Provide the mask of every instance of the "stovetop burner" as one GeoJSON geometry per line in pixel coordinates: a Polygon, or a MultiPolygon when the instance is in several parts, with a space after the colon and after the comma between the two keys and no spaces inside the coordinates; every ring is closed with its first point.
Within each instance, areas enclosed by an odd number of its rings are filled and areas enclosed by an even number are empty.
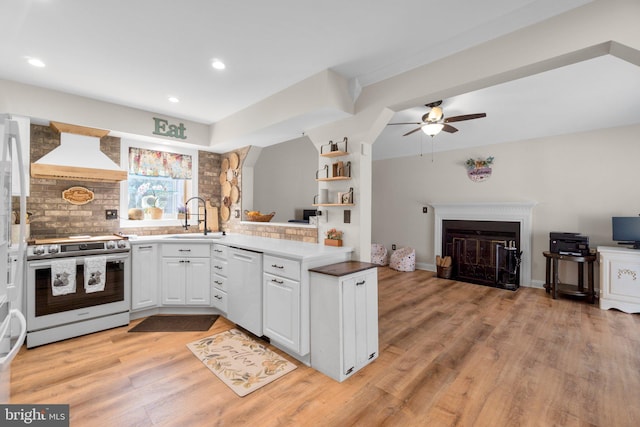
{"type": "Polygon", "coordinates": [[[69,257],[78,256],[95,255],[118,252],[126,252],[130,250],[130,245],[127,239],[119,235],[105,235],[101,236],[79,235],[67,237],[36,239],[27,246],[27,260],[39,259],[69,257]]]}

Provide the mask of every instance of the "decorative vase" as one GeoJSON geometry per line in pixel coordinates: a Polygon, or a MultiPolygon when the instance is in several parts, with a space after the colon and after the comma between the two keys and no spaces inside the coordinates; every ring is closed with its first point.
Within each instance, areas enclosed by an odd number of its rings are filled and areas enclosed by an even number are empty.
{"type": "Polygon", "coordinates": [[[325,239],[324,242],[325,245],[330,246],[336,246],[341,247],[342,245],[342,240],[330,239],[325,239]]]}
{"type": "Polygon", "coordinates": [[[151,219],[157,220],[158,219],[162,219],[163,213],[163,209],[155,207],[151,207],[147,209],[149,209],[149,212],[151,219]]]}

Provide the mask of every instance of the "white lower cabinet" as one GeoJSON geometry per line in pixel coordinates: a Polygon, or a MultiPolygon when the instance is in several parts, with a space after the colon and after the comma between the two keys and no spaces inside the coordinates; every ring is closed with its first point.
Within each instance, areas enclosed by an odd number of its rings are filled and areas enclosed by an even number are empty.
{"type": "Polygon", "coordinates": [[[133,311],[151,308],[158,306],[158,296],[159,292],[158,285],[158,264],[159,260],[158,255],[158,244],[131,244],[131,257],[132,261],[131,274],[131,310],[133,311]]]}
{"type": "Polygon", "coordinates": [[[279,342],[283,345],[300,353],[300,282],[266,273],[265,272],[263,286],[264,310],[263,317],[264,315],[263,329],[265,335],[279,342]]]}
{"type": "Polygon", "coordinates": [[[211,305],[220,311],[226,316],[228,309],[228,299],[227,295],[228,281],[228,249],[226,246],[218,244],[214,244],[212,248],[212,292],[211,305]]]}
{"type": "Polygon", "coordinates": [[[640,251],[628,248],[612,247],[598,247],[597,250],[599,255],[600,267],[600,299],[599,303],[601,309],[609,309],[614,308],[629,313],[640,313],[640,251]]]}
{"type": "Polygon", "coordinates": [[[162,249],[162,304],[167,305],[210,305],[211,301],[210,296],[211,291],[210,278],[210,246],[206,244],[163,244],[162,249]]]}
{"type": "Polygon", "coordinates": [[[303,322],[301,310],[301,265],[299,261],[264,254],[263,263],[263,334],[278,344],[298,354],[305,354],[308,349],[308,345],[303,346],[301,328],[303,322]]]}
{"type": "Polygon", "coordinates": [[[377,270],[371,263],[345,262],[328,266],[311,269],[310,297],[311,307],[311,367],[341,382],[378,357],[378,315],[377,270]]]}

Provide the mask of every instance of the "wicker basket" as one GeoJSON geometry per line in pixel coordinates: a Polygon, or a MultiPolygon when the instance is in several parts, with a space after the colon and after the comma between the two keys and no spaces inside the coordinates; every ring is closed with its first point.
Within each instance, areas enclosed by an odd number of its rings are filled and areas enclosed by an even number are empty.
{"type": "Polygon", "coordinates": [[[249,215],[249,211],[245,210],[244,212],[247,221],[256,222],[268,222],[272,219],[275,214],[275,212],[271,212],[270,214],[257,214],[259,215],[253,214],[249,215]]]}
{"type": "Polygon", "coordinates": [[[441,266],[437,266],[437,277],[440,278],[450,279],[452,275],[452,266],[446,267],[441,266]]]}

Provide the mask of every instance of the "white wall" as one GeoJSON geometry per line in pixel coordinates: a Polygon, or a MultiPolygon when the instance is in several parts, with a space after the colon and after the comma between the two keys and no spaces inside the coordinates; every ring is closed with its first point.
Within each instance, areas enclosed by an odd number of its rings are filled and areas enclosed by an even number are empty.
{"type": "Polygon", "coordinates": [[[392,243],[415,248],[417,263],[434,265],[434,214],[430,206],[428,214],[422,214],[422,208],[432,202],[487,202],[532,201],[538,202],[533,211],[532,279],[539,284],[544,281],[545,265],[542,252],[549,249],[549,231],[579,232],[590,237],[590,247],[611,243],[611,216],[634,216],[640,214],[640,146],[637,136],[640,132],[640,125],[628,127],[488,146],[480,148],[441,152],[427,155],[375,161],[373,165],[373,182],[372,241],[384,244],[390,251],[392,243]],[[468,179],[464,163],[467,158],[495,156],[492,175],[486,182],[476,183],[468,179]]]}
{"type": "Polygon", "coordinates": [[[248,208],[243,205],[243,210],[248,209],[259,210],[263,213],[277,212],[271,222],[286,222],[291,219],[296,219],[296,209],[301,220],[302,209],[313,209],[313,198],[317,191],[317,184],[315,180],[315,174],[318,162],[318,153],[314,146],[308,138],[305,137],[263,148],[254,167],[253,206],[248,208]]]}

